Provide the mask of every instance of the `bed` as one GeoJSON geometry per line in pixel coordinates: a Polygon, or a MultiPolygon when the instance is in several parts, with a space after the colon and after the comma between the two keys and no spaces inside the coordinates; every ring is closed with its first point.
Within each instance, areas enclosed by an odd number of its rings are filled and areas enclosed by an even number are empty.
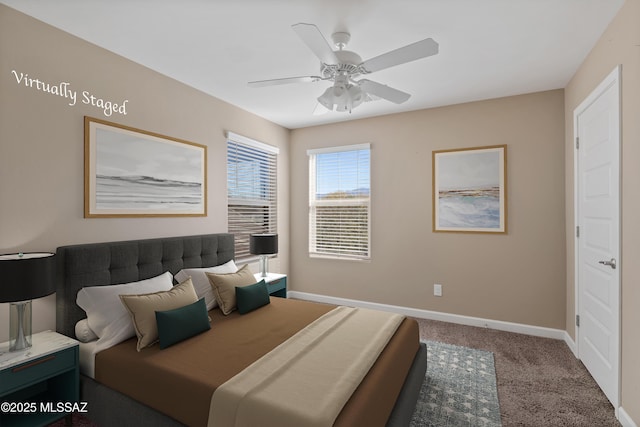
{"type": "MultiPolygon", "coordinates": [[[[233,365],[224,361],[234,360],[236,372],[268,352],[308,323],[328,312],[333,306],[272,297],[267,309],[259,309],[246,315],[234,312],[224,317],[218,309],[210,310],[211,330],[163,351],[156,346],[136,353],[134,337],[95,356],[95,378],[81,374],[81,400],[88,402],[88,417],[99,425],[173,426],[188,425],[207,425],[202,420],[203,408],[180,413],[176,408],[189,407],[197,400],[185,387],[166,387],[172,364],[233,365]],[[222,339],[213,345],[219,350],[204,356],[192,356],[186,348],[208,339],[222,339]],[[144,358],[158,358],[169,364],[160,376],[147,372],[142,364],[144,358]],[[127,378],[135,374],[144,376],[159,391],[153,394],[125,382],[140,383],[127,378]],[[127,367],[120,376],[113,366],[127,367]],[[242,325],[242,333],[235,330],[242,325]],[[106,370],[110,363],[112,371],[106,370]]],[[[76,303],[77,294],[83,287],[113,285],[151,278],[168,271],[174,275],[182,269],[217,266],[234,259],[234,243],[232,234],[213,234],[61,246],[57,251],[57,331],[74,338],[76,323],[87,315],[76,303]]],[[[414,320],[404,319],[360,384],[345,404],[335,421],[334,426],[374,425],[408,426],[426,370],[426,347],[418,341],[417,326],[414,320]]],[[[219,372],[217,368],[208,370],[207,379],[223,382],[234,376],[233,372],[219,372]]]]}

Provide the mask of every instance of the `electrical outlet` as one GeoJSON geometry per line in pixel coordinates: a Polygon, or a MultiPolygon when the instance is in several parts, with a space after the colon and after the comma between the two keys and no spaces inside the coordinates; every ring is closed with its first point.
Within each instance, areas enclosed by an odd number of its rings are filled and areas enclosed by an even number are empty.
{"type": "Polygon", "coordinates": [[[434,296],[442,296],[442,285],[440,284],[434,284],[434,296]]]}

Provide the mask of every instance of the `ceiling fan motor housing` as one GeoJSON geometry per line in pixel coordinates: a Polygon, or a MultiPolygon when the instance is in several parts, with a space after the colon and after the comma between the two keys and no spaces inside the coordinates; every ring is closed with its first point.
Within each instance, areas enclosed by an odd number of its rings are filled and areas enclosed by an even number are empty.
{"type": "Polygon", "coordinates": [[[353,52],[344,50],[339,50],[334,52],[339,61],[337,64],[327,64],[321,63],[321,72],[324,77],[332,79],[343,73],[349,76],[349,77],[361,74],[360,65],[362,61],[361,57],[357,54],[353,52]]]}

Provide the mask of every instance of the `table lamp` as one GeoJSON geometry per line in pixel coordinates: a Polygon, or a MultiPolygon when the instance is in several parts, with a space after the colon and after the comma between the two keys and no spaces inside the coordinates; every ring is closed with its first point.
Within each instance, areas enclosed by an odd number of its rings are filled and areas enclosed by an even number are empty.
{"type": "Polygon", "coordinates": [[[55,290],[54,274],[55,270],[55,253],[19,253],[13,254],[0,255],[0,303],[10,303],[10,344],[9,351],[19,351],[31,347],[32,323],[32,317],[31,300],[52,294],[55,290]]]}
{"type": "Polygon", "coordinates": [[[278,234],[252,234],[250,237],[250,253],[256,255],[260,255],[260,263],[261,277],[267,277],[267,269],[268,257],[278,253],[278,234]]]}

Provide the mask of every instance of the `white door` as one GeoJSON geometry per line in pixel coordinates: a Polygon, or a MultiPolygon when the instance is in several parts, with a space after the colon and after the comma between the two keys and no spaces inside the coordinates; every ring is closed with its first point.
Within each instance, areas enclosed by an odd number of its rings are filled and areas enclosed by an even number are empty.
{"type": "Polygon", "coordinates": [[[620,307],[620,110],[620,70],[618,66],[574,112],[574,129],[578,138],[576,150],[576,223],[579,228],[576,232],[576,269],[577,277],[576,300],[578,353],[579,357],[618,412],[619,401],[620,307]]]}

